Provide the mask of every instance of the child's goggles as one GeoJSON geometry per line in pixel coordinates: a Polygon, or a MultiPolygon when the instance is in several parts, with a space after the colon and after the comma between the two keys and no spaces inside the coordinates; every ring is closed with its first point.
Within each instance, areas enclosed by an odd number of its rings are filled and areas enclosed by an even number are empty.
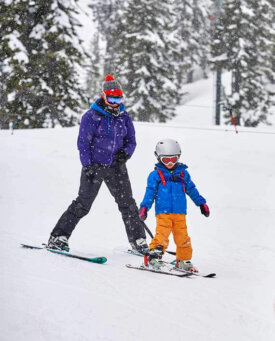
{"type": "Polygon", "coordinates": [[[123,97],[117,97],[107,96],[107,102],[111,104],[118,104],[122,103],[123,99],[123,97]]]}
{"type": "Polygon", "coordinates": [[[178,156],[163,156],[160,158],[162,163],[165,164],[173,163],[175,164],[178,160],[178,156]]]}

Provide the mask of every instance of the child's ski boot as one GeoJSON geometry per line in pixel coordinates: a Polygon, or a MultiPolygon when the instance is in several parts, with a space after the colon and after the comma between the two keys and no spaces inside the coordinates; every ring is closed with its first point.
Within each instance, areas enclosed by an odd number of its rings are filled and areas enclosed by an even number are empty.
{"type": "Polygon", "coordinates": [[[161,260],[163,253],[163,247],[161,246],[157,246],[156,248],[149,250],[149,251],[148,255],[145,255],[144,260],[145,267],[146,266],[148,266],[156,270],[159,270],[163,265],[161,261],[161,260]]]}
{"type": "Polygon", "coordinates": [[[177,260],[176,267],[185,271],[192,272],[198,272],[198,269],[194,267],[194,266],[190,260],[185,260],[187,261],[181,260],[177,260]]]}

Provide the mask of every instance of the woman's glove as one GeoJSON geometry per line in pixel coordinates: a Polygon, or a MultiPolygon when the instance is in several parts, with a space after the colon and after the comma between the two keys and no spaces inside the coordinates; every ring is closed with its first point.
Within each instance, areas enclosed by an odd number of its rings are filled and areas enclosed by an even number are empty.
{"type": "Polygon", "coordinates": [[[210,213],[209,207],[208,207],[206,203],[205,203],[201,205],[200,204],[201,215],[202,213],[205,217],[209,217],[210,213]]]}
{"type": "Polygon", "coordinates": [[[146,207],[142,206],[141,208],[140,206],[139,213],[139,218],[141,221],[145,221],[147,217],[147,211],[148,211],[146,207]]]}
{"type": "Polygon", "coordinates": [[[116,162],[121,163],[125,163],[130,157],[130,155],[122,149],[121,149],[117,151],[115,155],[115,158],[116,162]]]}

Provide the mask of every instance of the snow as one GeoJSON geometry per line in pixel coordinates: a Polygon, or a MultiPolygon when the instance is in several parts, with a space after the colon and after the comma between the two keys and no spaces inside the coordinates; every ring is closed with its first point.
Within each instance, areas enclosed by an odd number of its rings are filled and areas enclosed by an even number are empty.
{"type": "Polygon", "coordinates": [[[19,52],[16,52],[15,56],[13,57],[16,59],[20,62],[23,61],[27,63],[29,61],[28,58],[25,47],[24,46],[18,39],[19,35],[18,31],[16,31],[12,34],[10,34],[5,37],[10,41],[8,43],[10,48],[13,50],[19,49],[19,52]]]}
{"type": "MultiPolygon", "coordinates": [[[[42,39],[42,37],[45,33],[45,26],[44,26],[41,24],[37,24],[34,28],[30,34],[30,38],[41,39],[42,39]]],[[[33,11],[35,10],[33,9],[32,9],[33,11]]],[[[31,13],[31,8],[30,11],[31,13]]]]}
{"type": "Polygon", "coordinates": [[[240,6],[241,12],[245,15],[246,15],[250,17],[254,17],[255,14],[254,14],[253,10],[245,6],[240,6]]]}
{"type": "MultiPolygon", "coordinates": [[[[178,278],[127,269],[125,263],[140,264],[143,259],[118,252],[118,248],[129,247],[122,221],[115,204],[105,185],[103,185],[89,215],[82,219],[70,239],[70,248],[95,255],[108,257],[106,265],[98,265],[43,252],[20,248],[20,243],[30,243],[39,244],[47,240],[51,231],[61,214],[77,195],[81,168],[76,143],[79,128],[18,130],[13,132],[0,130],[0,159],[1,255],[0,259],[1,273],[0,303],[1,307],[1,341],[17,340],[124,341],[174,340],[219,341],[274,341],[275,285],[274,259],[275,215],[273,199],[275,187],[274,161],[275,155],[274,145],[275,133],[274,126],[267,128],[239,128],[239,134],[235,134],[233,128],[213,126],[213,77],[186,86],[185,91],[189,93],[185,103],[176,110],[178,115],[172,122],[161,124],[135,122],[137,141],[137,150],[128,165],[134,196],[139,204],[143,198],[147,177],[156,162],[153,153],[157,141],[163,138],[174,138],[180,142],[182,149],[181,161],[188,164],[191,175],[202,195],[206,197],[212,215],[208,218],[204,218],[189,199],[187,222],[194,250],[193,262],[203,272],[213,271],[218,274],[216,279],[194,278],[178,278]]],[[[147,224],[152,232],[155,225],[154,209],[149,212],[147,224]]],[[[171,237],[170,250],[176,249],[171,237]]],[[[164,259],[173,260],[167,254],[164,259]]]]}

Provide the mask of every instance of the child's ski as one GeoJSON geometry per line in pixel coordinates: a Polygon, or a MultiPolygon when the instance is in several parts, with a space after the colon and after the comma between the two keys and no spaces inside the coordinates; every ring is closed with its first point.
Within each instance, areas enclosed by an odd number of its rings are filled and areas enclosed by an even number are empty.
{"type": "Polygon", "coordinates": [[[90,257],[81,255],[81,254],[57,250],[47,248],[44,246],[37,246],[25,244],[21,244],[22,247],[27,248],[41,250],[46,250],[52,253],[59,254],[65,256],[82,260],[90,262],[99,264],[103,264],[106,263],[107,259],[106,257],[90,257]]]}
{"type": "Polygon", "coordinates": [[[207,278],[211,278],[216,277],[216,273],[208,273],[196,272],[192,272],[182,269],[177,268],[176,265],[176,260],[174,261],[169,263],[167,262],[163,262],[166,264],[171,264],[175,266],[174,268],[175,270],[183,273],[192,274],[195,276],[198,276],[207,278]]]}
{"type": "MultiPolygon", "coordinates": [[[[169,262],[162,261],[162,263],[167,265],[171,264],[174,265],[173,270],[184,273],[197,276],[208,278],[211,278],[216,277],[216,273],[209,273],[195,272],[191,272],[181,269],[176,268],[176,260],[173,261],[169,263],[169,262]]],[[[137,256],[142,257],[144,257],[144,255],[139,253],[136,251],[129,249],[125,250],[118,250],[121,252],[137,256]]],[[[146,266],[146,269],[142,269],[138,268],[141,270],[145,270],[150,271],[150,267],[149,270],[146,266]]],[[[127,267],[131,267],[129,266],[127,265],[127,267]]]]}
{"type": "Polygon", "coordinates": [[[172,268],[168,270],[160,269],[157,270],[157,269],[150,268],[142,264],[143,265],[138,266],[134,266],[130,264],[126,264],[126,267],[133,269],[135,269],[145,271],[149,271],[155,273],[168,275],[180,277],[189,277],[193,275],[192,273],[180,273],[172,268]]]}

